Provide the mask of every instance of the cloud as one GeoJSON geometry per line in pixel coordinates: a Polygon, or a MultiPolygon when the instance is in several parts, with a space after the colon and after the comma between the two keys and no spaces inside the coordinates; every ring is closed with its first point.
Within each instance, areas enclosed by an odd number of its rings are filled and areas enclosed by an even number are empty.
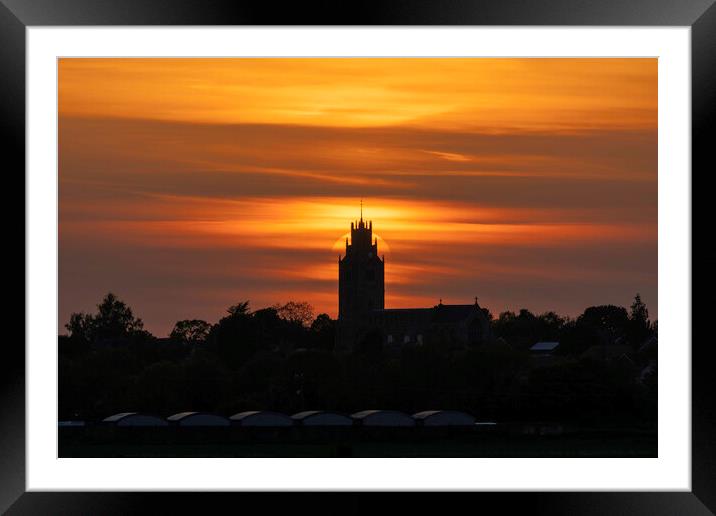
{"type": "Polygon", "coordinates": [[[59,169],[59,225],[60,326],[73,311],[89,310],[110,290],[123,297],[159,336],[168,333],[176,320],[192,317],[216,321],[229,305],[248,298],[255,308],[293,299],[310,301],[320,312],[337,313],[337,245],[357,215],[361,197],[386,255],[386,301],[389,307],[431,306],[441,298],[446,302],[470,302],[475,295],[495,313],[505,309],[555,310],[573,316],[591,304],[628,304],[637,291],[657,315],[657,153],[655,60],[444,60],[199,60],[62,60],[60,66],[59,169]]]}
{"type": "Polygon", "coordinates": [[[497,132],[518,130],[567,131],[600,128],[642,128],[656,125],[657,81],[657,59],[600,59],[370,58],[333,59],[319,58],[155,59],[88,59],[66,58],[59,61],[59,86],[60,114],[74,116],[101,116],[231,124],[265,122],[333,127],[379,127],[411,124],[497,132]]]}

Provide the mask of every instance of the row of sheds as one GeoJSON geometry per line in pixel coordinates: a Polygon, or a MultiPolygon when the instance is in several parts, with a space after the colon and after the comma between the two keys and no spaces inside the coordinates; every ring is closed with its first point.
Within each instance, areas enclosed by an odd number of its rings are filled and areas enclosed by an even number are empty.
{"type": "Polygon", "coordinates": [[[121,427],[170,426],[191,427],[210,427],[233,426],[256,427],[281,427],[304,426],[327,427],[369,426],[376,427],[453,426],[471,426],[476,424],[474,417],[464,412],[447,410],[424,411],[411,415],[399,411],[387,410],[365,410],[349,415],[325,411],[303,411],[290,416],[281,413],[269,411],[248,411],[239,413],[229,417],[203,412],[184,412],[172,415],[164,419],[157,416],[132,412],[119,413],[103,419],[103,423],[121,427]]]}

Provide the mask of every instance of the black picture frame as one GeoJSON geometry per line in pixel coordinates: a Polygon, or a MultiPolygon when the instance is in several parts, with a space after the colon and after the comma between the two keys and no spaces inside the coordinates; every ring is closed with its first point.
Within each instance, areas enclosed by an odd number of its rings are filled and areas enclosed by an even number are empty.
{"type": "MultiPolygon", "coordinates": [[[[0,96],[3,158],[6,181],[17,178],[24,192],[25,144],[25,29],[32,26],[135,25],[533,25],[686,26],[691,27],[692,121],[692,343],[668,343],[664,345],[692,346],[692,492],[592,493],[482,493],[470,495],[469,505],[478,504],[486,511],[498,506],[501,513],[529,511],[534,514],[710,514],[716,511],[716,411],[714,376],[715,347],[704,331],[714,304],[708,296],[713,285],[716,256],[709,241],[711,218],[703,197],[710,194],[705,182],[716,170],[713,152],[716,141],[716,7],[713,0],[509,0],[491,1],[469,0],[436,1],[420,0],[280,2],[248,0],[0,0],[0,96]]],[[[24,334],[4,343],[0,364],[0,421],[0,510],[13,514],[121,514],[153,512],[159,503],[163,512],[194,512],[256,495],[225,493],[47,493],[25,492],[25,365],[24,334]],[[209,507],[207,497],[215,497],[209,507]]],[[[378,494],[351,494],[339,503],[347,511],[369,510],[378,494]]],[[[4,203],[9,208],[5,220],[24,238],[24,227],[19,229],[19,207],[4,203]]],[[[306,493],[291,495],[289,511],[304,503],[306,493]]],[[[25,309],[18,299],[11,302],[7,314],[25,309]]],[[[423,495],[411,498],[425,509],[429,504],[423,495]]],[[[27,259],[24,249],[13,260],[27,259]]],[[[20,327],[20,315],[11,318],[20,327]]]]}

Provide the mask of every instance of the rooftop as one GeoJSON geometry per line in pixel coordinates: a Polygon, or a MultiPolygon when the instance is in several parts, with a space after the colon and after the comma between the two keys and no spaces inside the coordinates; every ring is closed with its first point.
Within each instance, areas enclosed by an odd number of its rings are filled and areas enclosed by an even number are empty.
{"type": "Polygon", "coordinates": [[[539,342],[533,345],[530,349],[530,351],[553,351],[559,346],[559,342],[549,341],[551,342],[539,342]]]}

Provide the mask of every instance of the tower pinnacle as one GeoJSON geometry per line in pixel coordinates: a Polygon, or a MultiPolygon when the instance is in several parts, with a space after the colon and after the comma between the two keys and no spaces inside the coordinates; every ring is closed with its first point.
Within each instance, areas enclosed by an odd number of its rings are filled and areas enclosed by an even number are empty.
{"type": "Polygon", "coordinates": [[[373,239],[372,228],[372,221],[367,221],[363,218],[361,198],[360,202],[361,216],[359,223],[351,222],[350,240],[346,239],[346,251],[339,263],[339,319],[343,321],[366,321],[371,311],[384,308],[384,262],[379,258],[377,237],[373,239]]]}

